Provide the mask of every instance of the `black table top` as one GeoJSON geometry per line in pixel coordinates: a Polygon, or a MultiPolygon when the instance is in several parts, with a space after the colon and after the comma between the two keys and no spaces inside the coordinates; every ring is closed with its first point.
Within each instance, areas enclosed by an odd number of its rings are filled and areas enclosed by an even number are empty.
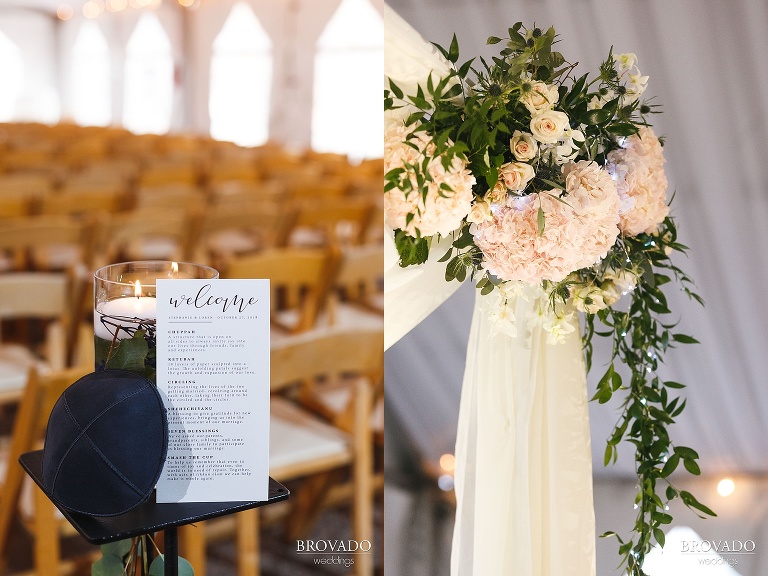
{"type": "MultiPolygon", "coordinates": [[[[157,504],[152,496],[144,503],[123,515],[107,517],[96,517],[60,509],[65,517],[87,541],[93,544],[102,544],[154,532],[271,504],[285,500],[289,497],[289,491],[281,484],[270,478],[268,490],[268,497],[267,501],[181,503],[157,504]]],[[[22,454],[19,459],[21,465],[43,491],[49,496],[42,484],[42,450],[22,454]]]]}

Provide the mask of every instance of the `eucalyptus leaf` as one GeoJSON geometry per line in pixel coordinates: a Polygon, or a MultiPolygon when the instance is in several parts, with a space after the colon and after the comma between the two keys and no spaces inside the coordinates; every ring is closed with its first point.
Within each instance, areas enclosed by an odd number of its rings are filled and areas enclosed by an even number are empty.
{"type": "Polygon", "coordinates": [[[103,556],[113,556],[122,560],[130,552],[132,545],[131,539],[125,539],[101,545],[100,550],[103,556]]]}
{"type": "MultiPolygon", "coordinates": [[[[165,555],[158,555],[153,561],[150,566],[148,576],[164,576],[165,572],[165,555]]],[[[194,571],[192,565],[185,559],[179,556],[178,561],[178,576],[194,576],[194,571]]]]}
{"type": "Polygon", "coordinates": [[[91,576],[122,576],[124,573],[124,566],[122,560],[116,556],[109,554],[111,555],[104,556],[93,563],[91,567],[91,576]]]}

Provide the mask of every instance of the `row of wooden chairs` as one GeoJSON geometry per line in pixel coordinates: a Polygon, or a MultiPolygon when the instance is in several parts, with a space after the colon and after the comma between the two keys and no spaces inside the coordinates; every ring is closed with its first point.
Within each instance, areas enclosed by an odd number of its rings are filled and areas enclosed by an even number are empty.
{"type": "Polygon", "coordinates": [[[0,253],[4,253],[5,262],[0,261],[1,269],[60,269],[77,262],[91,268],[110,262],[134,259],[164,259],[199,262],[223,267],[231,257],[274,247],[297,246],[359,245],[378,238],[381,224],[377,209],[365,200],[332,201],[308,204],[299,202],[283,205],[275,203],[224,203],[211,207],[194,206],[155,206],[114,214],[102,214],[91,212],[0,219],[0,253]]]}

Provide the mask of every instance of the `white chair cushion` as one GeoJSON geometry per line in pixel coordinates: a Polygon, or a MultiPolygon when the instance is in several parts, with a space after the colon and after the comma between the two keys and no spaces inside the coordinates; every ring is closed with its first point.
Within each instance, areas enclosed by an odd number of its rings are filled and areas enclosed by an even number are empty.
{"type": "Polygon", "coordinates": [[[284,398],[273,396],[271,400],[270,435],[270,471],[291,468],[304,464],[311,466],[312,462],[332,458],[345,458],[349,456],[349,445],[345,434],[333,427],[324,423],[284,398]]]}

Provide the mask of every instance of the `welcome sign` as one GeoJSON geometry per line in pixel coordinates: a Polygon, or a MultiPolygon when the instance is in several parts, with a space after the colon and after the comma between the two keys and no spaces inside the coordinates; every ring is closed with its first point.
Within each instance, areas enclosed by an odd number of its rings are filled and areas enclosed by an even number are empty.
{"type": "Polygon", "coordinates": [[[157,385],[163,397],[168,414],[169,442],[166,463],[157,487],[157,503],[267,500],[268,481],[270,344],[269,335],[269,280],[157,280],[157,385]]]}

